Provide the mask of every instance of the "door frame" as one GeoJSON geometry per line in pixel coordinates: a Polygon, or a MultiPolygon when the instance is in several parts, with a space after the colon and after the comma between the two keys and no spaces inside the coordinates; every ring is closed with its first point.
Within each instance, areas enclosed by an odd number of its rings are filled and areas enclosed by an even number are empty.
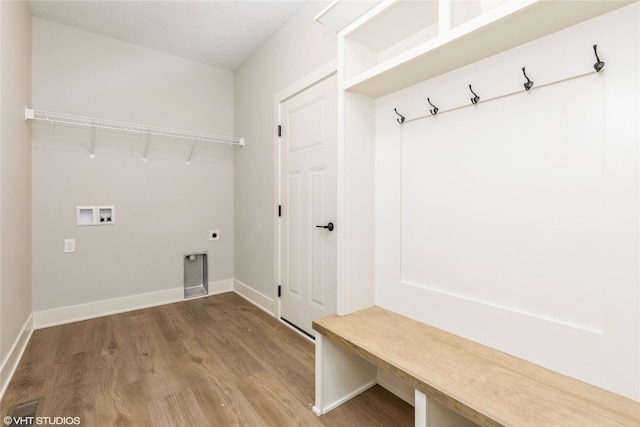
{"type": "MultiPolygon", "coordinates": [[[[281,107],[284,102],[303,91],[337,74],[337,59],[332,61],[317,69],[283,90],[277,93],[274,98],[274,187],[275,185],[273,210],[274,218],[274,258],[273,297],[276,302],[276,316],[278,320],[300,334],[308,340],[314,342],[311,338],[281,320],[281,301],[278,295],[278,287],[281,283],[281,222],[278,215],[278,208],[281,203],[281,138],[278,134],[278,127],[281,123],[281,107]]],[[[336,245],[341,244],[338,238],[336,245]]]]}

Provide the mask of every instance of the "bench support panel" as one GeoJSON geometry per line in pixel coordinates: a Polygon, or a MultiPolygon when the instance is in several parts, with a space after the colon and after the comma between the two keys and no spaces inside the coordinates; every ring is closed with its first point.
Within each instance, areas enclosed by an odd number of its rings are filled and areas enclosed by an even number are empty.
{"type": "Polygon", "coordinates": [[[429,403],[426,395],[422,392],[416,389],[415,392],[415,427],[428,427],[429,419],[428,415],[428,411],[429,403]]]}
{"type": "Polygon", "coordinates": [[[315,341],[315,404],[313,408],[314,414],[321,415],[327,413],[336,407],[373,386],[377,383],[377,367],[368,362],[356,354],[346,349],[318,332],[315,341]]]}

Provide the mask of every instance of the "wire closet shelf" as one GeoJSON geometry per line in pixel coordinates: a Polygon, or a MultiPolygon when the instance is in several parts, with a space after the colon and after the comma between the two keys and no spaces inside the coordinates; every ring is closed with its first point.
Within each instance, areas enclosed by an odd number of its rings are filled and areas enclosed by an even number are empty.
{"type": "Polygon", "coordinates": [[[160,127],[101,119],[32,109],[25,107],[25,120],[32,120],[46,122],[53,124],[59,124],[120,132],[159,136],[163,137],[190,140],[196,142],[203,142],[225,144],[233,146],[244,146],[244,138],[218,135],[160,127]]]}

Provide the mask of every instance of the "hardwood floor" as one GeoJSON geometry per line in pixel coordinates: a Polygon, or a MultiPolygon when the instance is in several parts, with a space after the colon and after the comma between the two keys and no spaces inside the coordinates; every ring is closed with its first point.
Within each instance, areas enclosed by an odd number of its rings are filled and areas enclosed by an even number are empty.
{"type": "Polygon", "coordinates": [[[408,426],[413,425],[413,408],[378,385],[320,418],[311,411],[314,400],[314,345],[234,293],[218,295],[38,330],[34,332],[18,368],[2,401],[2,416],[10,405],[44,396],[40,416],[57,417],[80,417],[82,426],[408,426]]]}

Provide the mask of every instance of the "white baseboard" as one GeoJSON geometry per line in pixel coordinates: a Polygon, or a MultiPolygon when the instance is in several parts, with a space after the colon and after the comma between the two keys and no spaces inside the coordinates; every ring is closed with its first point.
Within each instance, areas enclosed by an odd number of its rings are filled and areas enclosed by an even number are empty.
{"type": "Polygon", "coordinates": [[[214,282],[209,282],[208,287],[208,295],[215,295],[223,293],[232,292],[234,289],[234,279],[224,279],[226,280],[221,280],[214,282]]]}
{"type": "Polygon", "coordinates": [[[23,326],[17,338],[0,367],[0,398],[1,400],[12,378],[26,348],[34,329],[33,313],[31,314],[23,326]]]}
{"type": "Polygon", "coordinates": [[[84,304],[63,307],[34,312],[34,327],[37,329],[105,316],[145,308],[176,302],[180,301],[184,299],[184,288],[180,287],[166,290],[92,302],[84,304]]]}
{"type": "Polygon", "coordinates": [[[239,295],[255,305],[272,316],[275,316],[275,303],[274,299],[267,296],[251,288],[245,284],[237,280],[234,280],[233,291],[239,295]]]}
{"type": "MultiPolygon", "coordinates": [[[[37,329],[110,315],[182,301],[184,300],[184,287],[179,287],[166,290],[129,296],[107,300],[97,301],[89,303],[34,312],[34,327],[37,329]]],[[[227,279],[209,283],[209,295],[233,291],[234,283],[233,279],[227,279]]]]}

